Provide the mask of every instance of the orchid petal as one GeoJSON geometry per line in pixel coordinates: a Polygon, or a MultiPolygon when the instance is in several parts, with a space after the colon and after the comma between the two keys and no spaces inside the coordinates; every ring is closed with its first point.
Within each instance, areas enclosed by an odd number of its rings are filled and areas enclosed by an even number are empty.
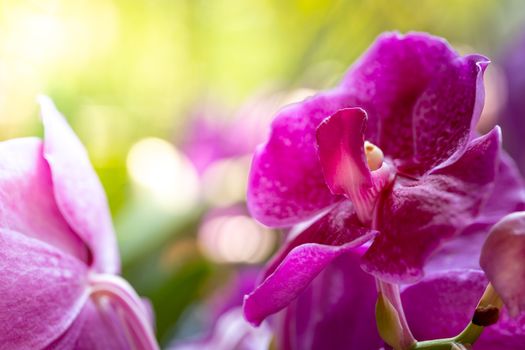
{"type": "Polygon", "coordinates": [[[489,279],[509,310],[511,315],[516,316],[521,312],[525,311],[525,268],[522,262],[525,261],[525,211],[511,214],[505,217],[492,228],[488,237],[483,247],[480,259],[480,264],[489,279]]]}
{"type": "Polygon", "coordinates": [[[4,349],[39,349],[44,347],[65,331],[73,322],[79,313],[87,298],[86,280],[87,270],[84,264],[75,258],[47,244],[19,233],[2,228],[0,233],[0,298],[0,343],[4,349]]]}
{"type": "Polygon", "coordinates": [[[482,247],[491,227],[508,213],[525,210],[525,188],[521,177],[513,161],[505,152],[501,152],[499,166],[494,188],[489,198],[483,206],[481,212],[472,224],[465,228],[457,237],[447,241],[432,255],[425,265],[425,269],[426,273],[457,268],[473,268],[480,269],[479,260],[482,247]]]}
{"type": "Polygon", "coordinates": [[[378,233],[362,225],[357,217],[352,203],[348,201],[343,201],[333,207],[325,214],[303,229],[291,239],[290,238],[269,262],[264,272],[264,278],[269,277],[281,264],[293,249],[304,244],[313,243],[324,245],[330,245],[339,246],[355,240],[367,235],[372,232],[376,234],[378,233]]]}
{"type": "Polygon", "coordinates": [[[55,198],[59,208],[66,220],[72,228],[92,250],[93,258],[93,268],[99,272],[116,273],[119,269],[119,260],[116,240],[106,197],[102,186],[90,162],[85,149],[64,118],[57,110],[52,101],[46,97],[40,97],[41,111],[45,134],[44,147],[44,156],[48,163],[51,170],[55,198]]]}
{"type": "Polygon", "coordinates": [[[46,348],[46,350],[66,350],[70,349],[83,350],[125,350],[130,349],[130,345],[120,319],[117,312],[112,306],[108,300],[98,306],[93,300],[89,299],[74,322],[65,333],[46,348]]]}
{"type": "Polygon", "coordinates": [[[500,146],[500,131],[497,127],[489,133],[472,141],[461,158],[449,166],[435,170],[418,180],[398,179],[391,193],[387,194],[379,214],[378,229],[380,233],[364,257],[363,268],[367,271],[382,279],[393,282],[415,282],[423,276],[423,264],[432,253],[439,248],[440,243],[456,236],[476,218],[488,196],[493,192],[500,146]]]}
{"type": "Polygon", "coordinates": [[[117,311],[122,323],[127,330],[128,340],[135,347],[142,349],[149,349],[154,350],[159,348],[152,327],[150,310],[127,281],[117,275],[91,273],[89,276],[90,294],[93,299],[100,303],[108,299],[117,311]]]}
{"type": "Polygon", "coordinates": [[[484,97],[482,75],[489,61],[481,56],[474,55],[461,57],[442,39],[423,33],[410,33],[406,35],[395,33],[382,34],[345,76],[342,87],[358,102],[352,106],[365,108],[369,116],[370,140],[376,144],[393,159],[400,170],[406,173],[422,174],[454,155],[450,162],[458,158],[467,146],[470,134],[480,115],[484,97]]]}
{"type": "Polygon", "coordinates": [[[483,208],[481,213],[475,221],[479,224],[483,224],[488,226],[492,226],[504,216],[511,212],[525,210],[525,184],[514,162],[507,153],[502,151],[500,157],[499,167],[494,189],[491,196],[487,201],[483,208]]]}
{"type": "Polygon", "coordinates": [[[402,293],[402,300],[407,320],[414,336],[419,340],[426,340],[453,337],[460,333],[471,320],[478,301],[482,295],[486,285],[486,281],[481,270],[449,270],[426,277],[417,284],[406,287],[402,293]]]}
{"type": "Polygon", "coordinates": [[[299,349],[366,350],[375,350],[380,349],[383,343],[378,334],[374,314],[377,296],[374,278],[363,271],[359,266],[360,253],[348,252],[335,259],[328,267],[315,278],[312,282],[288,308],[278,315],[277,326],[283,330],[277,332],[277,342],[283,350],[299,349]]]}
{"type": "Polygon", "coordinates": [[[85,262],[89,261],[89,252],[80,238],[71,230],[61,214],[53,197],[51,179],[49,168],[42,155],[42,142],[35,138],[23,138],[0,142],[0,227],[19,232],[25,235],[45,242],[85,262]]]}
{"type": "Polygon", "coordinates": [[[326,207],[341,199],[331,194],[327,186],[319,163],[315,140],[316,129],[323,120],[337,111],[352,104],[352,100],[341,91],[336,89],[309,98],[302,102],[286,107],[279,112],[272,124],[270,138],[266,144],[258,148],[254,156],[250,172],[247,201],[252,216],[264,224],[269,226],[280,227],[291,226],[313,216],[326,207]]]}
{"type": "Polygon", "coordinates": [[[343,211],[335,211],[328,214],[316,222],[293,240],[278,254],[276,259],[271,263],[265,274],[265,279],[252,293],[245,297],[244,306],[245,317],[251,324],[258,325],[266,317],[284,308],[300,294],[320,272],[336,258],[342,254],[352,250],[368,241],[374,236],[375,232],[354,225],[357,221],[355,214],[349,218],[345,215],[336,216],[343,211]]]}

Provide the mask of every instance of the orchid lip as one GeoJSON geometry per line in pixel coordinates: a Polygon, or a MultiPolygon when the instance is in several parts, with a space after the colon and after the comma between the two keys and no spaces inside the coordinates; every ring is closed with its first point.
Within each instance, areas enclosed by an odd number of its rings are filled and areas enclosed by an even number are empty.
{"type": "Polygon", "coordinates": [[[395,178],[395,172],[393,167],[386,162],[383,162],[377,170],[371,171],[372,182],[369,188],[362,188],[358,191],[348,196],[354,205],[357,214],[361,222],[365,224],[371,224],[373,218],[373,214],[376,204],[381,192],[393,182],[395,178]]]}

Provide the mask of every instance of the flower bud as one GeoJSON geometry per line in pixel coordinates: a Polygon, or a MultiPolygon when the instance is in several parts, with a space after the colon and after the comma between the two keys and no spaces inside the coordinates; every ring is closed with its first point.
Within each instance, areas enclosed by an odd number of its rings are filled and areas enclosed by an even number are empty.
{"type": "Polygon", "coordinates": [[[379,334],[384,341],[395,349],[400,349],[403,335],[400,319],[397,311],[388,299],[380,292],[378,295],[378,299],[376,305],[376,321],[379,334]]]}

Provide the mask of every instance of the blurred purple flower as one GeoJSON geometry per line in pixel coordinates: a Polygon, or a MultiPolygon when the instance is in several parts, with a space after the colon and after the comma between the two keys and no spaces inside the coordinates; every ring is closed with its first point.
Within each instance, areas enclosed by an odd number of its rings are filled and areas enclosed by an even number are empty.
{"type": "Polygon", "coordinates": [[[525,203],[523,187],[509,158],[500,163],[500,133],[497,127],[484,136],[476,137],[474,130],[483,105],[483,72],[488,63],[487,59],[478,55],[460,56],[442,39],[419,33],[405,35],[389,34],[381,35],[364,55],[348,72],[338,87],[281,110],[273,122],[269,140],[254,155],[248,189],[248,205],[253,216],[266,225],[280,227],[295,225],[315,218],[308,228],[289,240],[265,271],[264,280],[245,300],[245,315],[250,322],[257,324],[267,316],[285,307],[335,258],[364,244],[369,248],[361,260],[361,267],[378,278],[393,283],[414,282],[422,278],[425,262],[442,244],[454,238],[463,239],[462,233],[480,232],[473,227],[492,224],[508,211],[525,203]],[[502,202],[500,198],[510,199],[510,203],[502,202]],[[484,205],[490,198],[494,202],[484,205]]]}
{"type": "Polygon", "coordinates": [[[229,282],[225,287],[217,292],[205,307],[204,312],[204,316],[206,323],[204,327],[206,330],[204,335],[196,339],[183,341],[177,341],[168,348],[172,350],[267,350],[272,337],[271,329],[267,323],[258,328],[254,328],[249,325],[243,317],[241,304],[243,295],[251,290],[259,273],[258,269],[251,269],[240,270],[229,282]]]}
{"type": "Polygon", "coordinates": [[[226,131],[229,123],[225,119],[225,108],[218,104],[211,102],[201,103],[190,113],[190,123],[187,127],[183,142],[181,148],[191,161],[195,167],[199,174],[203,174],[207,167],[217,160],[238,155],[238,151],[233,146],[231,141],[233,138],[226,131]]]}
{"type": "Polygon", "coordinates": [[[204,102],[200,101],[196,108],[190,113],[189,122],[181,148],[192,162],[199,173],[203,174],[209,166],[215,162],[223,159],[240,157],[253,154],[257,146],[264,141],[267,135],[272,116],[283,104],[293,102],[298,98],[306,96],[306,89],[289,92],[264,91],[254,95],[235,112],[233,118],[228,118],[228,110],[220,104],[211,100],[204,102]]]}
{"type": "Polygon", "coordinates": [[[134,346],[143,349],[157,349],[150,321],[149,310],[126,281],[116,275],[120,269],[117,246],[105,194],[83,146],[49,99],[43,96],[40,100],[45,137],[43,141],[36,138],[19,138],[0,143],[0,281],[0,347],[4,349],[127,349],[134,346]]]}
{"type": "MultiPolygon", "coordinates": [[[[272,324],[276,332],[278,348],[285,350],[299,349],[364,350],[376,350],[388,348],[378,336],[374,315],[376,296],[376,288],[374,278],[360,269],[358,263],[365,249],[361,248],[341,255],[316,277],[304,292],[284,310],[275,316],[272,324]]],[[[430,273],[416,284],[404,288],[401,294],[408,322],[416,338],[422,340],[452,337],[458,334],[470,321],[479,299],[483,293],[487,282],[482,271],[478,269],[465,269],[461,268],[430,273]]],[[[474,346],[475,350],[487,350],[498,349],[521,350],[525,341],[525,316],[512,320],[504,310],[498,323],[486,328],[474,346]]]]}
{"type": "Polygon", "coordinates": [[[512,42],[501,63],[507,82],[507,102],[501,120],[504,136],[503,142],[505,148],[516,161],[522,173],[525,174],[525,149],[523,141],[523,135],[525,135],[525,100],[523,97],[525,93],[525,34],[523,34],[512,42]]]}

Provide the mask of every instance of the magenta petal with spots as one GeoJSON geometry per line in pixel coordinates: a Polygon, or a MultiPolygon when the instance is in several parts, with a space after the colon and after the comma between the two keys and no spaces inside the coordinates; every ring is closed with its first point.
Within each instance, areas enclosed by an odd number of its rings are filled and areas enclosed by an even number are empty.
{"type": "Polygon", "coordinates": [[[423,265],[432,252],[436,250],[440,243],[457,235],[465,227],[475,219],[493,189],[500,146],[500,130],[496,128],[490,133],[471,142],[462,157],[455,162],[443,168],[437,169],[417,180],[396,181],[391,193],[386,194],[378,218],[377,228],[380,233],[364,257],[363,265],[364,269],[382,279],[396,283],[415,281],[423,276],[423,265]]]}
{"type": "Polygon", "coordinates": [[[252,293],[245,297],[244,308],[245,316],[248,321],[257,325],[266,317],[284,308],[300,294],[321,271],[340,255],[352,250],[373,238],[375,232],[360,226],[355,214],[349,204],[340,204],[322,218],[314,223],[303,232],[289,242],[269,265],[265,272],[263,281],[252,293]]]}
{"type": "Polygon", "coordinates": [[[482,76],[488,61],[485,57],[474,55],[460,57],[445,40],[422,33],[411,33],[404,35],[393,33],[386,33],[377,38],[375,42],[345,76],[342,88],[350,93],[358,102],[356,106],[364,108],[369,116],[369,139],[383,149],[403,172],[423,173],[454,155],[458,157],[466,147],[472,129],[476,124],[481,112],[484,96],[482,76]]]}
{"type": "Polygon", "coordinates": [[[1,347],[7,349],[36,349],[45,347],[66,330],[74,321],[88,297],[87,289],[85,288],[88,270],[84,263],[52,246],[17,232],[0,228],[0,339],[1,347]]]}
{"type": "Polygon", "coordinates": [[[507,214],[512,212],[525,210],[525,189],[523,185],[523,181],[516,166],[513,161],[505,152],[501,152],[500,161],[493,191],[482,208],[480,213],[473,223],[463,229],[459,235],[453,239],[447,241],[430,257],[425,266],[426,273],[457,268],[480,268],[479,260],[483,244],[488,235],[490,228],[507,214]]]}
{"type": "MultiPolygon", "coordinates": [[[[408,287],[401,293],[406,316],[414,336],[419,340],[429,340],[454,336],[461,332],[471,319],[477,304],[486,286],[487,281],[482,271],[478,270],[451,270],[426,277],[417,284],[408,287]]],[[[511,319],[504,308],[498,322],[490,327],[486,327],[481,336],[476,342],[473,348],[477,350],[491,350],[498,349],[521,350],[525,341],[525,317],[511,319]]]]}
{"type": "Polygon", "coordinates": [[[44,156],[48,163],[51,171],[54,193],[57,204],[62,214],[73,230],[82,238],[92,251],[94,269],[99,272],[116,273],[120,270],[117,245],[106,197],[102,186],[89,160],[87,152],[64,118],[58,111],[50,99],[42,96],[40,100],[42,119],[44,126],[44,156]]]}
{"type": "Polygon", "coordinates": [[[488,227],[492,226],[504,216],[512,212],[525,210],[525,189],[524,182],[515,163],[508,154],[502,151],[500,154],[500,160],[494,188],[491,195],[484,206],[481,213],[476,220],[476,224],[482,224],[488,227]]]}
{"type": "Polygon", "coordinates": [[[488,278],[508,308],[510,313],[514,316],[525,311],[525,267],[523,263],[525,260],[525,212],[516,212],[505,217],[492,228],[488,237],[483,247],[480,259],[480,263],[488,278]]]}
{"type": "Polygon", "coordinates": [[[278,227],[290,226],[309,218],[340,199],[332,194],[327,187],[318,159],[316,144],[316,129],[322,121],[342,108],[351,106],[352,99],[340,89],[335,89],[309,98],[302,102],[286,107],[278,113],[271,126],[271,135],[267,143],[259,147],[254,156],[250,172],[248,190],[248,206],[252,215],[258,220],[266,225],[278,227]]]}

